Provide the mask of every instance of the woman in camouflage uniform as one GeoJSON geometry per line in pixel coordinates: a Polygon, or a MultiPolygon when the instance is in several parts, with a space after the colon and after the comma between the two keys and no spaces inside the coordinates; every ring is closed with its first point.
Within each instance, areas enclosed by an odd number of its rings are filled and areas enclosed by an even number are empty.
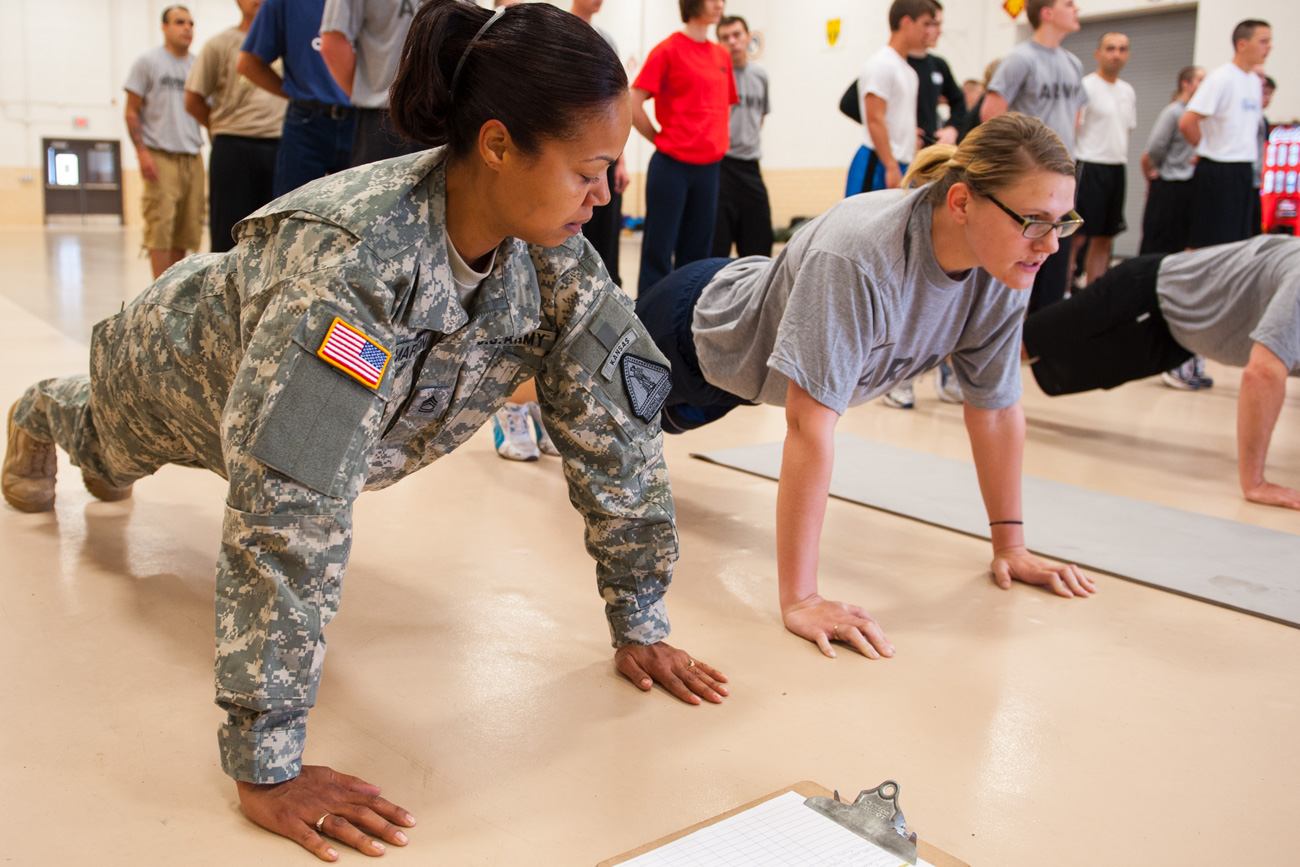
{"type": "Polygon", "coordinates": [[[595,205],[607,202],[606,169],[620,157],[630,128],[627,82],[618,58],[586,23],[547,4],[525,4],[493,14],[456,0],[432,0],[416,14],[392,92],[393,119],[406,136],[442,148],[329,176],[278,199],[240,223],[233,252],[187,258],[93,333],[89,375],[47,380],[32,386],[11,409],[3,489],[10,503],[29,512],[53,508],[55,443],[65,449],[96,496],[122,499],[135,481],[170,463],[207,468],[230,480],[216,577],[217,701],[229,716],[218,733],[223,767],[235,780],[247,815],[329,861],[338,857],[325,835],[375,855],[382,840],[403,846],[413,818],[361,780],[302,763],[308,707],[314,703],[326,647],[322,632],[337,610],[351,538],[351,505],[361,490],[385,487],[456,448],[487,422],[518,385],[534,377],[547,427],[563,455],[572,500],[583,516],[621,672],[646,691],[656,680],[686,702],[722,701],[724,676],[663,642],[669,631],[663,600],[678,548],[658,417],[668,386],[668,367],[580,230],[595,205]]]}

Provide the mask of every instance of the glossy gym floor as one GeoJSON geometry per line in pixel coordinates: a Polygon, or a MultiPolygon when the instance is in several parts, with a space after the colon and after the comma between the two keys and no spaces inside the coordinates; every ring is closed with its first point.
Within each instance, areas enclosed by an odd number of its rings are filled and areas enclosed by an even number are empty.
{"type": "MultiPolygon", "coordinates": [[[[774,567],[775,484],[691,459],[690,452],[781,439],[781,409],[741,408],[719,423],[667,442],[682,549],[668,603],[675,643],[728,674],[733,694],[722,706],[687,707],[660,690],[644,695],[615,672],[593,570],[555,458],[521,466],[497,458],[487,428],[458,453],[393,488],[361,497],[342,611],[328,631],[329,656],[305,758],[372,780],[420,820],[405,851],[391,846],[385,864],[589,865],[806,778],[850,794],[895,778],[912,830],[971,865],[1293,865],[1300,847],[1300,630],[1106,576],[1092,600],[1065,600],[1022,585],[1000,592],[986,575],[987,542],[832,499],[828,510],[820,575],[823,595],[867,606],[899,650],[894,660],[874,663],[842,647],[833,661],[780,626],[774,567]]],[[[212,683],[212,579],[224,490],[219,477],[172,466],[137,484],[129,502],[95,502],[62,457],[56,512],[31,516],[0,506],[0,816],[0,860],[9,865],[312,864],[313,856],[245,820],[217,759],[212,683]]],[[[1205,393],[1174,392],[1149,379],[1106,393],[1047,400],[1028,378],[1026,474],[1300,535],[1300,514],[1244,503],[1237,488],[1234,411],[1239,372],[1211,364],[1217,386],[1205,393]]],[[[148,285],[137,230],[82,226],[0,230],[0,395],[5,409],[32,380],[84,370],[90,326],[148,285]]],[[[896,445],[969,460],[960,408],[939,403],[924,380],[911,413],[872,404],[849,410],[838,429],[896,445]]],[[[1293,381],[1268,464],[1277,482],[1300,487],[1300,392],[1293,381]]],[[[626,244],[624,273],[634,273],[638,249],[626,244]]],[[[345,850],[341,863],[360,864],[367,857],[345,850]]]]}

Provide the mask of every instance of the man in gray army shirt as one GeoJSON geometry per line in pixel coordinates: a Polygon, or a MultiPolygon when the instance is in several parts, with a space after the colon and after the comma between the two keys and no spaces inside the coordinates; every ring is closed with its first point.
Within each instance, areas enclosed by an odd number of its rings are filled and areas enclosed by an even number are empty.
{"type": "MultiPolygon", "coordinates": [[[[984,121],[1008,111],[1015,111],[1040,119],[1059,136],[1073,157],[1075,153],[1075,130],[1080,109],[1089,100],[1083,85],[1082,61],[1060,45],[1066,35],[1079,30],[1079,11],[1073,0],[1027,0],[1026,15],[1034,30],[1032,38],[1016,46],[999,64],[989,84],[980,119],[984,121]]],[[[1029,309],[1030,313],[1056,303],[1064,296],[1069,279],[1070,245],[1065,243],[1041,265],[1033,287],[1029,309]]]]}

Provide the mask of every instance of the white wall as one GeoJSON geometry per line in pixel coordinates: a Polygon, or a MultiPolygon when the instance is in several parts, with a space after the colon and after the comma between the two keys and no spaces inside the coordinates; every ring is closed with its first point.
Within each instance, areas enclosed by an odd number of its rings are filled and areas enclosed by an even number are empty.
{"type": "MultiPolygon", "coordinates": [[[[122,83],[136,55],[160,42],[159,15],[167,0],[0,0],[0,115],[0,167],[39,167],[41,136],[122,138],[126,168],[135,168],[134,153],[124,135],[122,83]],[[73,127],[77,116],[87,119],[86,128],[73,127]]],[[[774,112],[765,129],[765,167],[774,169],[846,166],[861,137],[861,128],[837,114],[838,97],[868,56],[886,42],[888,0],[730,0],[727,12],[745,16],[766,41],[762,62],[770,72],[774,112]],[[836,46],[827,44],[827,20],[843,21],[836,46]]],[[[1276,46],[1267,66],[1280,85],[1269,116],[1276,121],[1300,116],[1300,3],[1295,0],[1253,0],[1247,5],[1229,0],[1205,0],[1199,7],[1196,62],[1213,67],[1230,57],[1229,35],[1234,22],[1249,14],[1272,22],[1276,46]]],[[[950,0],[947,5],[945,33],[937,50],[946,57],[958,78],[979,77],[987,61],[1006,52],[1018,39],[1018,28],[994,0],[950,0]]],[[[607,0],[596,22],[614,35],[633,75],[649,48],[681,25],[674,0],[607,0]]],[[[239,20],[235,0],[189,0],[196,23],[195,51],[212,35],[239,20]]],[[[1081,0],[1085,17],[1142,12],[1157,6],[1177,5],[1165,0],[1081,0]]],[[[628,151],[634,167],[645,165],[651,149],[635,135],[628,151]]]]}
{"type": "MultiPolygon", "coordinates": [[[[124,96],[122,85],[135,58],[149,48],[162,44],[160,11],[170,4],[161,0],[0,0],[0,21],[7,23],[0,31],[0,166],[41,166],[41,137],[120,138],[123,142],[123,158],[126,169],[137,168],[123,120],[124,96]],[[75,127],[74,118],[85,118],[85,128],[75,127]]],[[[239,22],[240,15],[235,0],[189,0],[187,4],[196,20],[194,53],[208,37],[239,22]]]]}

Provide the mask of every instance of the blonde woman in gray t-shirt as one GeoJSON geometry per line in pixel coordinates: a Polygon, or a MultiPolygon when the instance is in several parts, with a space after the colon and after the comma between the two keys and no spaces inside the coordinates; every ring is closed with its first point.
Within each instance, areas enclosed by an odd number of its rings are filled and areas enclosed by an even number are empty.
{"type": "Polygon", "coordinates": [[[1013,113],[990,120],[972,132],[960,146],[937,145],[919,153],[904,183],[915,191],[885,191],[848,198],[802,228],[777,258],[713,259],[692,263],[640,294],[637,313],[672,364],[672,388],[660,419],[665,432],[679,433],[717,419],[738,405],[765,403],[785,406],[788,426],[777,500],[777,566],[784,625],[834,657],[833,641],[844,641],[869,657],[892,656],[894,649],[879,626],[862,607],[822,598],[817,591],[818,548],[833,462],[833,429],[844,411],[928,370],[949,354],[966,400],[965,419],[990,524],[994,553],[990,568],[998,585],[1006,590],[1014,580],[1049,586],[1060,595],[1085,597],[1096,591],[1093,581],[1075,566],[1055,564],[1031,554],[1025,548],[1020,480],[1024,432],[1019,361],[1021,323],[1036,272],[1080,222],[1073,210],[1074,166],[1060,139],[1040,121],[1013,113]]]}

